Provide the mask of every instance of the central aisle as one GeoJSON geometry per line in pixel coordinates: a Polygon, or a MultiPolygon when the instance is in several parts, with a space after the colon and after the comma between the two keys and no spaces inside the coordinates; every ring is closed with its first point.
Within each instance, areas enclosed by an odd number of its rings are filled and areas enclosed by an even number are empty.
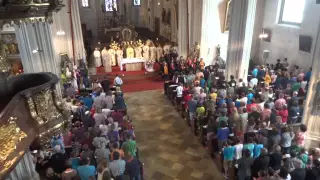
{"type": "Polygon", "coordinates": [[[224,179],[222,175],[214,163],[199,142],[198,138],[191,134],[190,128],[186,124],[185,122],[173,107],[170,101],[166,98],[161,90],[152,90],[154,91],[149,91],[130,93],[125,93],[124,97],[128,106],[128,113],[133,122],[137,139],[137,143],[140,150],[140,159],[144,164],[145,180],[152,180],[210,180],[214,179],[217,180],[224,179]]]}

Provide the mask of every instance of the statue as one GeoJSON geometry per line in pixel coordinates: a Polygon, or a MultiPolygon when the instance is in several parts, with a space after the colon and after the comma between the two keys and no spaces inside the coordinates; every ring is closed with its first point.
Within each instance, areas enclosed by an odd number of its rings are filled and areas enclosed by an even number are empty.
{"type": "Polygon", "coordinates": [[[193,53],[193,57],[199,57],[200,55],[200,46],[197,41],[194,46],[193,53]]]}
{"type": "Polygon", "coordinates": [[[7,56],[9,52],[8,49],[7,45],[2,41],[0,41],[0,71],[3,72],[10,72],[11,68],[11,66],[8,60],[7,56]]]}
{"type": "Polygon", "coordinates": [[[218,44],[216,48],[216,55],[219,56],[220,56],[220,45],[218,44]]]}

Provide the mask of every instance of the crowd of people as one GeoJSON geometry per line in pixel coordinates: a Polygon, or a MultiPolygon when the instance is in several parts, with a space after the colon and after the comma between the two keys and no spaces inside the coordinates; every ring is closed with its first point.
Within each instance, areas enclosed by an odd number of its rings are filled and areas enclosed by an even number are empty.
{"type": "MultiPolygon", "coordinates": [[[[95,81],[93,92],[90,94],[86,92],[82,92],[76,95],[73,91],[66,98],[66,107],[72,114],[70,118],[68,127],[66,132],[61,134],[55,134],[50,141],[49,149],[44,149],[40,146],[33,148],[34,163],[36,164],[36,170],[42,178],[50,180],[108,180],[112,179],[117,180],[127,179],[134,180],[141,180],[143,171],[142,164],[139,159],[138,150],[135,139],[135,135],[132,123],[127,112],[127,107],[120,86],[113,89],[109,89],[109,85],[101,84],[95,81]]],[[[115,81],[121,86],[122,80],[118,75],[115,81]]]]}
{"type": "Polygon", "coordinates": [[[164,87],[165,93],[185,118],[195,134],[200,135],[200,139],[208,148],[213,157],[221,157],[222,171],[225,177],[246,180],[252,179],[267,180],[279,179],[284,180],[314,180],[320,178],[320,149],[316,148],[308,150],[304,149],[307,127],[301,123],[304,102],[312,69],[305,72],[297,66],[290,69],[287,59],[277,61],[276,65],[270,64],[252,67],[247,79],[236,79],[232,74],[227,82],[224,71],[219,64],[203,67],[203,60],[195,60],[185,66],[181,66],[181,61],[172,60],[169,67],[164,61],[162,73],[165,80],[164,87]]]}

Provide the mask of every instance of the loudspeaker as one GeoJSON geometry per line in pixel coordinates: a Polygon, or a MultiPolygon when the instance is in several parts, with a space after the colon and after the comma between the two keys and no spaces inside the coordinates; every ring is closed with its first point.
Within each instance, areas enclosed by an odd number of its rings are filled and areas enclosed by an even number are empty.
{"type": "Polygon", "coordinates": [[[264,59],[268,59],[269,57],[269,55],[270,51],[266,50],[264,50],[263,53],[263,57],[264,59]]]}
{"type": "Polygon", "coordinates": [[[312,37],[310,36],[303,35],[299,35],[299,49],[300,51],[309,52],[309,53],[311,52],[312,42],[312,37]]]}

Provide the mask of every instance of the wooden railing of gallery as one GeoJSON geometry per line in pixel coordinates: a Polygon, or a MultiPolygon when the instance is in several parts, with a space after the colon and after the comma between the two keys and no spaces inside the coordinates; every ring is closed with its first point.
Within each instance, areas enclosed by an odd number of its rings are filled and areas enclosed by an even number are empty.
{"type": "Polygon", "coordinates": [[[64,109],[56,96],[55,90],[55,86],[59,81],[56,75],[49,73],[38,73],[36,74],[26,74],[7,78],[2,74],[0,77],[0,111],[1,109],[0,119],[0,179],[4,179],[7,174],[13,169],[20,159],[28,149],[32,142],[39,136],[41,136],[57,128],[61,127],[63,123],[66,119],[63,110],[64,109]]]}

